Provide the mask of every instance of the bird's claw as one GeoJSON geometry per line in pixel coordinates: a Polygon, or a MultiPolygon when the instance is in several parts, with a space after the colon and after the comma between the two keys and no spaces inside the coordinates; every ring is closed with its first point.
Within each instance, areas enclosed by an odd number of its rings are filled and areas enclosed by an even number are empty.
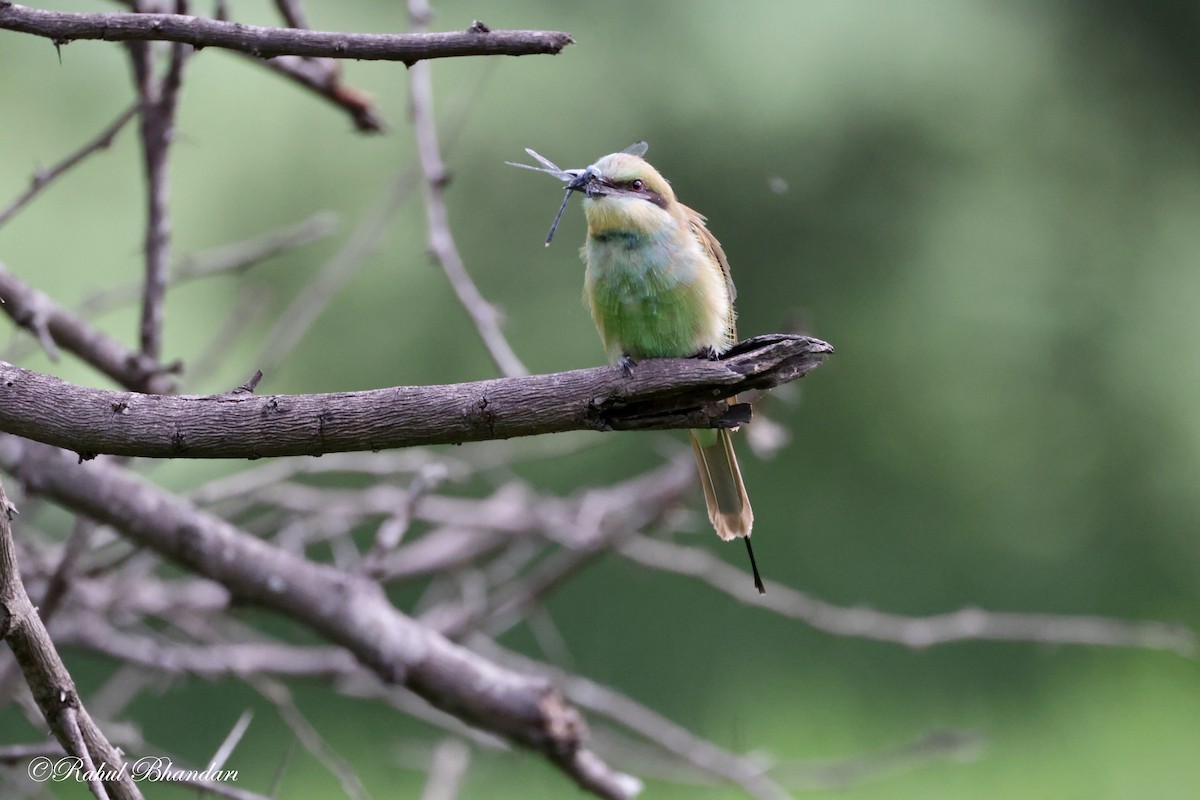
{"type": "Polygon", "coordinates": [[[627,353],[623,353],[617,361],[617,365],[622,371],[626,378],[632,378],[633,368],[637,363],[637,361],[627,353]]]}

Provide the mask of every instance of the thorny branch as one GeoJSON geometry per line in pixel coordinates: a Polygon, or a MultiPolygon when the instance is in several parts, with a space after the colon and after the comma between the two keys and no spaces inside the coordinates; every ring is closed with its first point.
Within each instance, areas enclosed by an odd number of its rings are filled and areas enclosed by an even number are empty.
{"type": "Polygon", "coordinates": [[[0,28],[45,37],[61,45],[75,40],[96,39],[108,41],[170,41],[198,47],[217,47],[240,51],[262,59],[285,55],[347,59],[400,61],[410,65],[424,59],[470,56],[557,54],[574,41],[569,33],[531,30],[491,30],[479,24],[466,31],[417,34],[368,34],[323,32],[292,28],[270,28],[176,14],[84,13],[51,12],[0,1],[0,28]]]}
{"type": "Polygon", "coordinates": [[[607,367],[441,386],[413,386],[333,394],[256,396],[248,393],[170,397],[87,389],[0,361],[0,430],[69,449],[85,457],[102,454],[154,457],[233,458],[303,455],[497,439],[574,430],[647,430],[730,426],[748,422],[748,407],[721,402],[724,398],[750,389],[763,389],[796,380],[819,365],[832,349],[827,343],[804,336],[774,334],[743,341],[717,361],[702,359],[655,359],[642,361],[628,377],[620,368],[607,367]]]}
{"type": "Polygon", "coordinates": [[[110,147],[116,136],[137,112],[136,104],[124,111],[99,134],[80,148],[49,168],[36,170],[29,187],[4,208],[0,212],[0,228],[5,224],[42,191],[64,174],[93,153],[110,147]]]}
{"type": "MultiPolygon", "coordinates": [[[[178,13],[76,14],[40,11],[0,0],[0,27],[46,37],[59,46],[80,38],[130,42],[140,103],[148,198],[142,349],[131,349],[0,268],[0,306],[50,353],[71,351],[132,392],[99,392],[0,362],[0,430],[56,444],[89,458],[99,453],[216,458],[333,453],[441,442],[459,443],[566,430],[650,429],[740,424],[749,410],[718,402],[727,395],[795,380],[822,362],[829,345],[805,337],[765,336],[742,343],[723,361],[643,361],[629,378],[611,367],[529,377],[499,330],[499,316],[474,285],[455,247],[444,199],[446,178],[425,58],[558,52],[573,40],[565,32],[491,31],[478,23],[465,32],[375,35],[311,32],[297,0],[274,0],[288,28],[261,28],[178,13]],[[340,82],[340,58],[391,59],[411,66],[411,108],[428,218],[428,243],[500,371],[512,380],[322,395],[255,397],[250,389],[209,397],[151,397],[175,388],[159,358],[162,297],[168,287],[198,274],[231,270],[329,231],[321,220],[219,253],[201,269],[168,271],[169,209],[164,171],[187,46],[228,48],[306,87],[350,114],[361,131],[383,127],[369,98],[340,82]],[[165,73],[155,77],[148,53],[153,41],[174,42],[165,73]]],[[[284,679],[324,680],[338,693],[382,702],[451,733],[432,757],[426,798],[451,797],[471,761],[459,739],[490,750],[517,744],[542,754],[584,788],[604,798],[630,798],[642,788],[638,780],[612,768],[603,740],[589,740],[578,708],[628,734],[663,764],[688,764],[707,780],[730,781],[755,798],[782,800],[803,781],[762,757],[728,751],[606,685],[505,650],[493,638],[523,621],[553,630],[545,600],[595,559],[612,551],[642,567],[689,576],[731,596],[829,633],[925,647],[966,639],[1163,648],[1194,656],[1195,634],[1181,625],[966,609],[923,619],[833,605],[779,584],[764,599],[750,592],[745,574],[706,551],[647,533],[673,534],[694,480],[691,465],[680,459],[635,479],[562,498],[539,495],[507,474],[519,443],[467,446],[453,457],[416,450],[276,461],[208,485],[187,500],[144,482],[107,459],[81,464],[68,452],[0,432],[0,467],[21,480],[26,491],[76,513],[77,536],[61,549],[32,530],[20,543],[24,585],[15,569],[16,547],[0,513],[0,624],[61,747],[97,763],[119,758],[84,708],[45,631],[46,619],[58,643],[79,646],[124,665],[91,707],[116,742],[125,743],[108,721],[157,674],[242,679],[261,689],[302,742],[354,793],[360,789],[351,765],[334,754],[291,701],[284,679]],[[325,643],[300,645],[276,639],[236,619],[236,603],[263,606],[306,627],[325,643]],[[496,491],[479,499],[457,497],[442,484],[505,471],[496,491]],[[423,587],[415,619],[392,606],[382,587],[423,587]],[[334,489],[304,479],[321,471],[344,472],[372,482],[364,489],[334,489]],[[353,531],[373,526],[375,543],[364,553],[353,531]],[[307,550],[318,543],[333,553],[333,564],[316,561],[307,550]],[[160,569],[163,558],[187,570],[182,578],[160,569]],[[25,588],[44,603],[41,620],[25,588]]],[[[377,244],[417,172],[401,171],[388,197],[278,324],[257,367],[286,357],[301,334],[377,244]]],[[[57,176],[111,142],[134,108],[81,149],[44,173],[0,216],[0,226],[57,176]]],[[[58,751],[44,745],[0,748],[0,763],[58,751]]],[[[241,800],[261,800],[262,795],[214,783],[206,790],[241,800]]],[[[426,26],[431,12],[424,0],[409,0],[414,27],[426,26]]],[[[137,788],[116,784],[94,790],[97,796],[136,797],[137,788]]],[[[845,764],[831,779],[843,783],[865,772],[845,764]]],[[[240,723],[220,750],[223,762],[245,729],[240,723]]],[[[124,4],[154,12],[170,6],[147,0],[124,4]]],[[[129,290],[120,289],[105,302],[129,302],[129,290]]]]}
{"type": "MultiPolygon", "coordinates": [[[[151,42],[133,41],[129,45],[135,87],[139,97],[139,128],[146,187],[146,217],[143,250],[145,260],[143,298],[139,332],[141,354],[153,359],[160,359],[171,235],[169,200],[169,150],[174,138],[174,119],[185,66],[192,51],[190,47],[177,43],[170,48],[170,58],[163,75],[155,75],[151,42]]],[[[177,11],[186,12],[187,0],[176,0],[177,11]]]]}

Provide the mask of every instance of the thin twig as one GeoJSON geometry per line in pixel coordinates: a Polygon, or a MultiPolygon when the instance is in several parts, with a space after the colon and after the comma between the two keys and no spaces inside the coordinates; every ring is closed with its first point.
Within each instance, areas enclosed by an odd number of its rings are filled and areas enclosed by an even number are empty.
{"type": "Polygon", "coordinates": [[[412,449],[406,451],[351,454],[332,454],[327,458],[316,460],[305,458],[276,459],[259,466],[247,468],[204,484],[192,491],[188,496],[195,503],[205,506],[254,496],[261,489],[308,475],[359,474],[381,478],[390,478],[400,475],[418,474],[431,463],[446,469],[451,479],[460,480],[471,474],[469,466],[464,462],[421,449],[412,449]]]}
{"type": "Polygon", "coordinates": [[[253,712],[247,708],[239,718],[222,743],[209,761],[211,768],[220,770],[228,760],[246,732],[253,717],[253,712]]]}
{"type": "Polygon", "coordinates": [[[445,739],[437,745],[432,757],[429,769],[429,776],[421,795],[421,800],[456,800],[463,780],[470,763],[470,748],[459,739],[445,739]]]}
{"type": "Polygon", "coordinates": [[[36,171],[28,188],[0,212],[0,228],[6,223],[27,204],[57,179],[95,152],[110,147],[116,136],[136,113],[139,106],[135,104],[124,111],[97,136],[50,168],[36,171]]]}
{"type": "MultiPolygon", "coordinates": [[[[440,152],[433,106],[433,94],[429,63],[417,63],[409,69],[410,108],[424,182],[423,189],[428,227],[427,239],[430,250],[450,282],[457,298],[471,319],[493,361],[502,375],[515,376],[529,374],[510,346],[501,329],[501,314],[481,294],[467,271],[450,230],[444,195],[448,174],[440,152]]],[[[409,15],[415,29],[420,30],[427,26],[430,13],[428,4],[422,0],[409,0],[409,15]]]]}
{"type": "MultiPolygon", "coordinates": [[[[215,247],[185,256],[177,260],[168,271],[167,282],[168,288],[174,288],[195,280],[217,275],[240,273],[268,259],[291,251],[329,236],[337,231],[337,216],[329,212],[319,212],[306,219],[241,241],[215,247]]],[[[138,298],[142,287],[142,282],[133,282],[114,286],[86,297],[77,308],[77,313],[84,317],[93,317],[124,306],[138,298]]]]}
{"type": "Polygon", "coordinates": [[[49,757],[62,756],[64,752],[62,746],[56,741],[50,741],[41,743],[8,745],[0,746],[0,764],[9,765],[24,762],[37,757],[49,757]]]}
{"type": "Polygon", "coordinates": [[[310,29],[306,17],[297,0],[275,0],[275,5],[281,16],[289,27],[300,29],[310,29]]]}
{"type": "MultiPolygon", "coordinates": [[[[254,59],[265,67],[309,90],[349,113],[360,133],[378,133],[384,131],[386,126],[376,112],[370,96],[342,82],[340,64],[338,60],[330,58],[315,58],[284,55],[267,60],[254,59]]],[[[309,25],[298,0],[275,0],[275,5],[288,27],[299,29],[310,29],[309,25]]]]}
{"type": "MultiPolygon", "coordinates": [[[[398,171],[382,196],[355,229],[347,241],[308,283],[280,316],[279,320],[269,333],[255,363],[266,371],[272,371],[285,360],[334,297],[370,258],[378,251],[388,230],[399,211],[410,200],[420,169],[416,163],[398,171]]],[[[448,126],[448,139],[454,139],[462,129],[467,115],[477,104],[472,101],[463,104],[448,126]]]]}
{"type": "Polygon", "coordinates": [[[264,60],[248,53],[238,53],[243,56],[325,100],[348,114],[357,130],[362,133],[373,134],[386,132],[388,126],[376,110],[373,96],[343,82],[338,64],[334,59],[281,55],[264,60]]]}
{"type": "Polygon", "coordinates": [[[837,759],[815,762],[779,763],[773,767],[773,773],[790,786],[810,791],[835,790],[893,776],[939,760],[969,761],[976,759],[987,742],[978,732],[958,730],[938,730],[925,733],[912,741],[873,752],[837,759]]]}
{"type": "Polygon", "coordinates": [[[274,372],[285,360],[336,294],[378,250],[393,219],[411,196],[416,170],[406,167],[395,175],[385,193],[357,226],[348,239],[279,316],[278,321],[267,336],[254,365],[268,373],[274,372]]]}
{"type": "Polygon", "coordinates": [[[42,332],[60,347],[78,356],[84,361],[122,386],[132,391],[156,394],[172,392],[175,385],[170,373],[177,370],[177,365],[164,366],[154,359],[128,348],[122,343],[58,304],[48,296],[19,279],[0,264],[0,308],[19,325],[38,335],[42,332]]]}
{"type": "Polygon", "coordinates": [[[973,608],[924,617],[903,616],[864,608],[839,607],[785,585],[772,583],[765,598],[748,589],[747,575],[740,569],[720,559],[707,550],[637,535],[618,546],[618,552],[631,560],[653,569],[694,577],[743,602],[800,621],[829,634],[896,643],[917,650],[953,642],[975,640],[1161,649],[1194,658],[1197,650],[1197,634],[1182,624],[1134,621],[1088,616],[999,612],[973,608]]]}
{"type": "MultiPolygon", "coordinates": [[[[63,707],[59,713],[60,726],[68,745],[68,751],[78,758],[80,762],[84,779],[96,800],[108,800],[109,796],[86,744],[78,721],[76,709],[69,705],[63,707]]],[[[111,765],[104,765],[110,769],[111,765]]]]}
{"type": "Polygon", "coordinates": [[[83,39],[102,39],[108,41],[171,41],[199,47],[217,47],[241,51],[262,58],[286,55],[348,59],[400,61],[410,65],[423,59],[467,56],[557,54],[574,40],[565,32],[522,30],[486,30],[476,26],[466,31],[419,34],[365,34],[311,31],[292,28],[269,28],[174,14],[78,13],[44,11],[0,1],[0,28],[41,36],[60,44],[83,39]]]}
{"type": "Polygon", "coordinates": [[[556,536],[563,547],[517,579],[506,578],[482,607],[435,608],[420,619],[451,638],[460,638],[473,629],[481,628],[494,637],[513,626],[569,579],[625,538],[656,523],[671,512],[682,496],[694,486],[694,465],[689,453],[687,458],[679,458],[667,466],[629,481],[587,492],[578,501],[570,519],[549,521],[543,534],[556,536]]]}
{"type": "Polygon", "coordinates": [[[58,563],[45,588],[38,607],[43,623],[48,623],[58,610],[67,593],[79,559],[88,548],[95,524],[85,517],[77,516],[58,563]]]}
{"type": "Polygon", "coordinates": [[[444,465],[432,461],[416,475],[410,483],[405,501],[394,514],[388,517],[377,529],[375,540],[359,566],[359,572],[368,575],[379,575],[385,557],[397,547],[410,526],[414,512],[421,500],[450,477],[450,472],[444,465]]]}
{"type": "Polygon", "coordinates": [[[296,704],[290,691],[281,682],[265,677],[249,678],[249,684],[274,706],[281,717],[304,747],[337,779],[346,795],[353,800],[368,800],[366,789],[350,763],[334,750],[302,713],[296,704]]]}
{"type": "Polygon", "coordinates": [[[115,628],[104,619],[91,615],[85,615],[55,626],[55,634],[62,642],[82,647],[117,660],[170,675],[194,675],[209,679],[263,675],[325,679],[348,674],[358,666],[351,654],[341,648],[278,644],[266,642],[186,644],[159,641],[159,637],[129,633],[115,628]]]}
{"type": "Polygon", "coordinates": [[[573,701],[637,734],[652,744],[709,774],[739,785],[751,796],[760,800],[790,800],[791,795],[773,779],[766,775],[762,766],[749,758],[723,749],[617,691],[580,676],[574,675],[510,651],[483,635],[472,635],[467,641],[473,649],[501,662],[539,670],[554,675],[556,682],[573,701]]]}
{"type": "MultiPolygon", "coordinates": [[[[233,308],[229,310],[223,323],[217,326],[210,340],[191,361],[183,385],[185,391],[203,385],[226,361],[238,340],[255,324],[268,314],[270,303],[270,293],[265,287],[251,287],[241,291],[233,308]]],[[[239,387],[251,392],[254,387],[239,387]]],[[[258,374],[261,381],[261,370],[258,374]]]]}

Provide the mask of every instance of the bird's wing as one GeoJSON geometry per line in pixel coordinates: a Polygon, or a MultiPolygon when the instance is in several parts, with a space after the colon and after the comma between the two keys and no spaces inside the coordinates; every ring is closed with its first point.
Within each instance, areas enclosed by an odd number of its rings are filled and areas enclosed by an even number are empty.
{"type": "Polygon", "coordinates": [[[736,289],[732,279],[730,267],[725,252],[713,233],[706,226],[706,218],[698,212],[688,207],[683,206],[689,225],[707,252],[720,267],[729,296],[729,305],[728,328],[731,342],[737,340],[734,309],[733,303],[736,298],[736,289]]]}

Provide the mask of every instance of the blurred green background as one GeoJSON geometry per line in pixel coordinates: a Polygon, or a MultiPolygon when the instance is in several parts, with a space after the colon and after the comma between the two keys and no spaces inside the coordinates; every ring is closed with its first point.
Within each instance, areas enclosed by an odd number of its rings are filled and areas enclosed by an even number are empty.
{"type": "MultiPolygon", "coordinates": [[[[915,615],[967,607],[1179,621],[1200,629],[1200,313],[1200,56],[1200,13],[1194,3],[918,1],[502,3],[441,0],[433,28],[540,28],[571,31],[578,42],[559,56],[434,62],[434,79],[451,180],[451,222],[465,261],[484,294],[505,310],[511,344],[535,372],[601,364],[604,355],[580,301],[582,216],[574,204],[548,251],[541,243],[561,193],[552,179],[504,166],[530,146],[564,166],[580,166],[640,138],[684,202],[706,213],[734,268],[742,336],[780,330],[798,318],[838,354],[802,383],[802,401],[770,408],[795,438],[773,461],[742,457],[757,516],[755,546],[768,577],[835,602],[915,615]]],[[[724,746],[817,763],[888,750],[940,729],[977,731],[984,747],[815,796],[858,798],[1195,798],[1200,792],[1200,678],[1196,661],[1161,652],[972,642],[919,651],[816,633],[678,578],[654,575],[609,558],[570,585],[549,604],[579,672],[612,685],[724,746]]],[[[206,49],[190,63],[171,163],[176,253],[220,245],[330,208],[343,220],[340,235],[233,278],[192,284],[171,293],[165,349],[168,358],[196,359],[250,286],[269,290],[269,307],[216,371],[189,391],[225,391],[255,370],[274,319],[414,159],[402,65],[348,62],[347,81],[373,93],[392,130],[384,137],[356,136],[344,116],[237,56],[206,49]]],[[[478,379],[495,374],[467,318],[424,250],[424,214],[417,189],[383,244],[259,391],[311,392],[478,379]]],[[[93,158],[0,231],[0,261],[68,304],[139,275],[143,195],[135,135],[126,130],[112,151],[93,158]]],[[[55,49],[42,40],[0,31],[0,203],[107,123],[131,100],[128,61],[120,46],[90,41],[55,49]]],[[[360,772],[375,797],[418,797],[423,774],[398,765],[397,744],[440,734],[383,709],[301,688],[299,703],[360,772]]],[[[152,742],[202,762],[245,707],[262,703],[245,687],[190,681],[134,707],[152,742]]],[[[666,435],[607,435],[600,446],[521,470],[539,491],[564,493],[650,467],[680,439],[666,435]]],[[[574,797],[577,790],[533,755],[480,755],[474,760],[464,798],[574,797]]],[[[264,790],[288,746],[286,728],[261,712],[235,761],[247,789],[264,790]]],[[[375,32],[406,29],[402,3],[358,1],[307,7],[314,27],[375,32]]],[[[283,780],[284,797],[334,797],[338,784],[307,756],[296,757],[283,780]]],[[[243,464],[166,464],[154,478],[180,489],[243,464]]],[[[740,790],[651,783],[648,798],[736,798],[740,790]]],[[[39,355],[24,365],[95,386],[104,381],[71,359],[52,365],[39,355]]],[[[232,3],[238,21],[275,24],[271,3],[232,3]]],[[[105,316],[105,328],[135,343],[135,311],[105,316]]],[[[741,566],[741,549],[722,548],[696,515],[697,540],[741,566]]],[[[61,1],[58,9],[112,10],[103,4],[61,1]]],[[[525,630],[505,642],[538,654],[525,630]]]]}

